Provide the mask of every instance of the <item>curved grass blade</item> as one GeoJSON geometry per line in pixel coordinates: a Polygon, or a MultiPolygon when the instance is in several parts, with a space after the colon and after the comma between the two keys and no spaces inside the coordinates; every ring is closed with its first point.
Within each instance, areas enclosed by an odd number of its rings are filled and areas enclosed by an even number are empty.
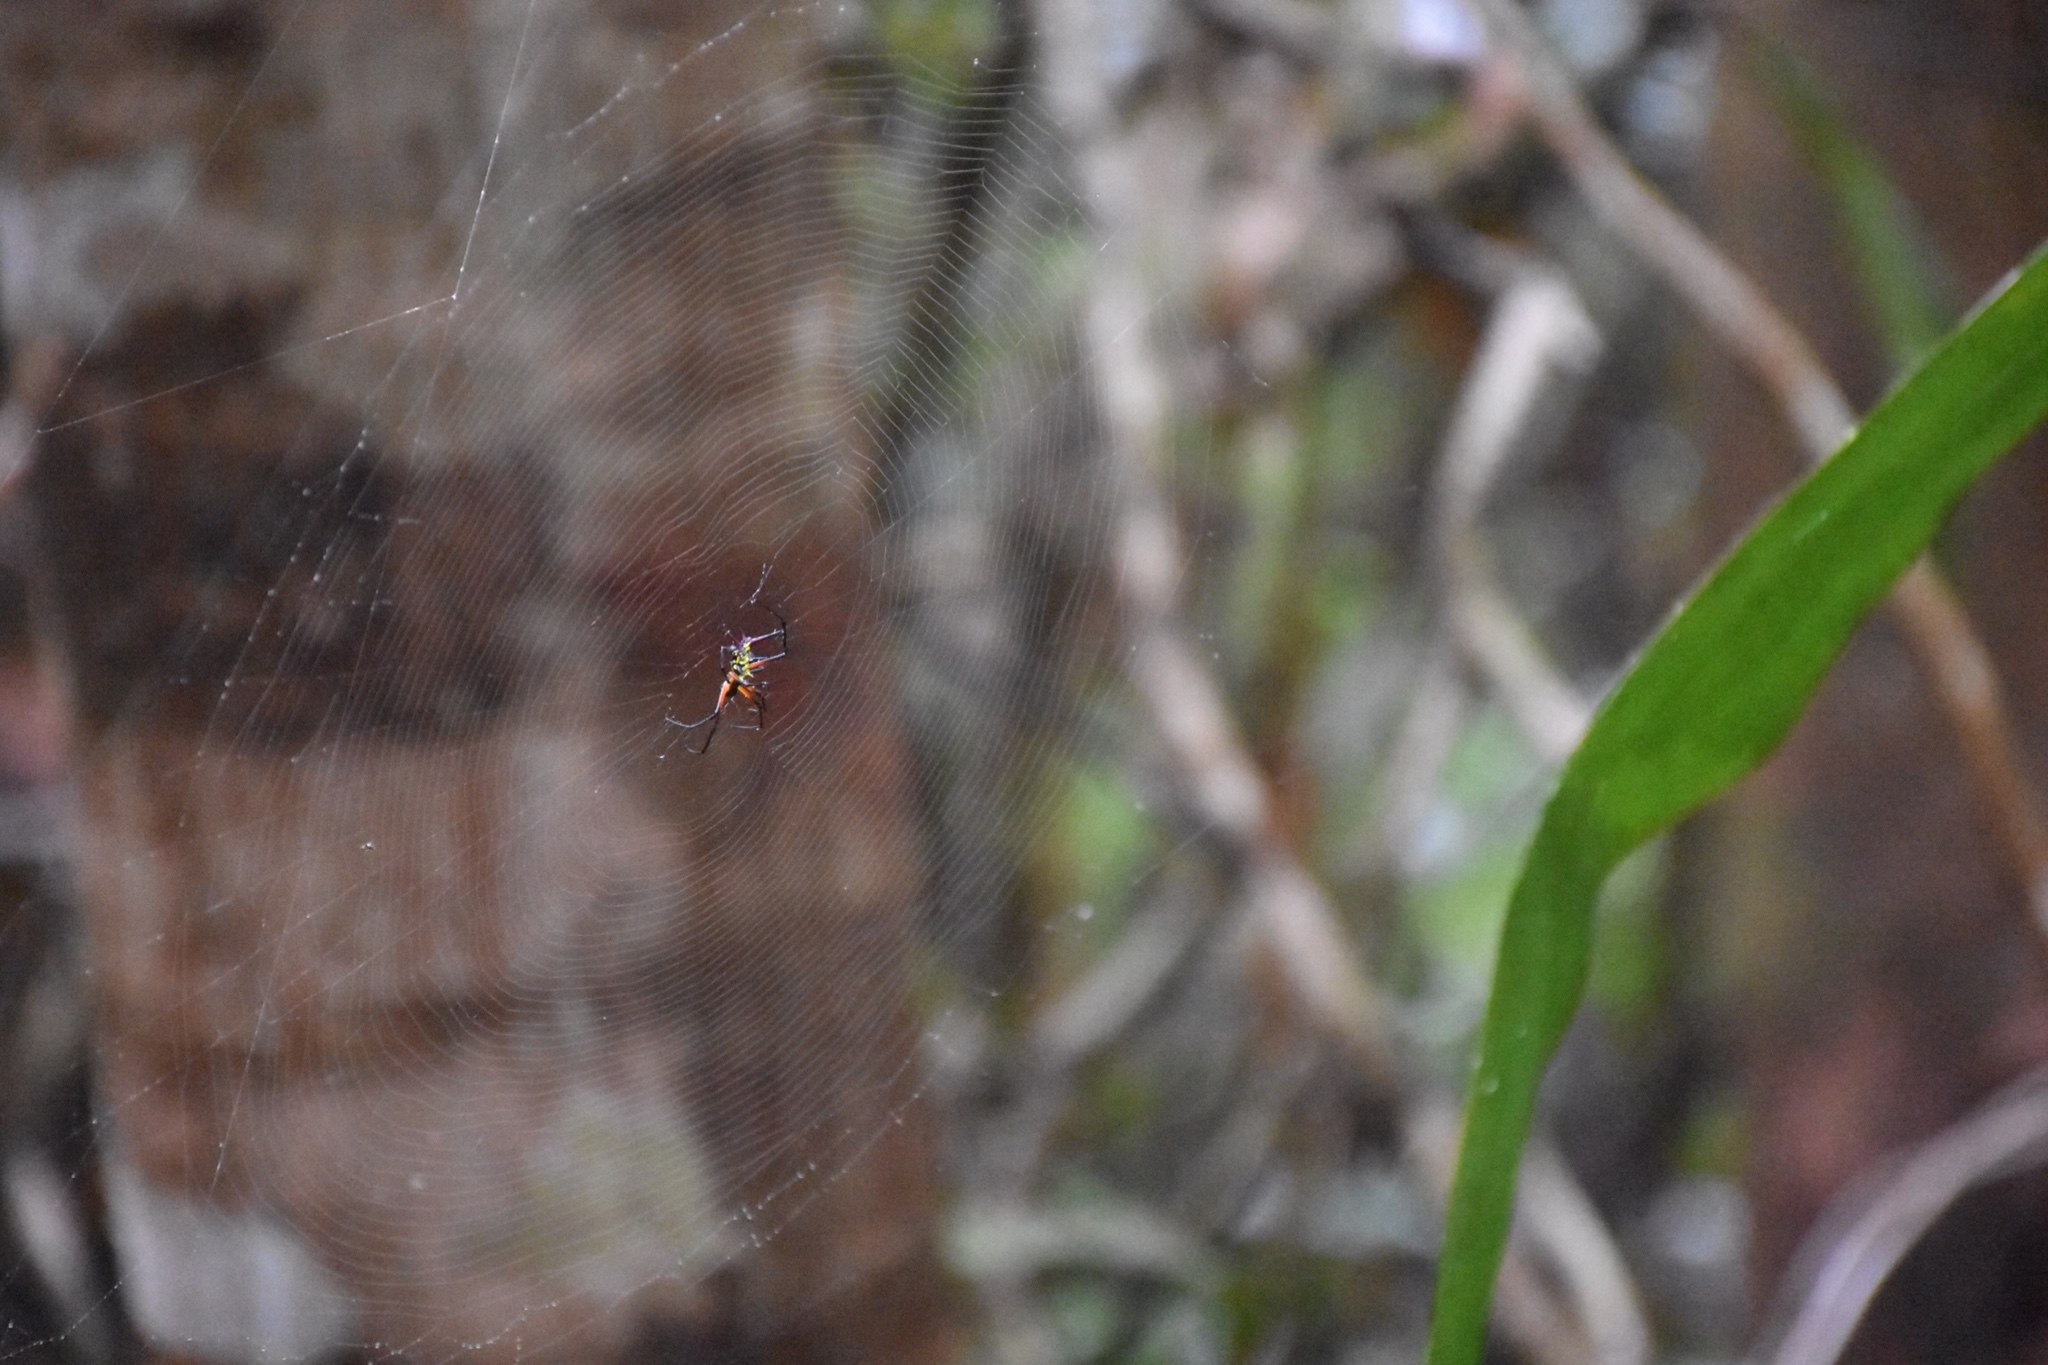
{"type": "Polygon", "coordinates": [[[1884,401],[1841,449],[1766,515],[1657,634],[1603,705],[1548,802],[1510,899],[1470,1094],[1433,1308],[1428,1365],[1477,1365],[1484,1342],[1490,1295],[1506,1238],[1517,1167],[1543,1069],[1579,1004],[1587,972],[1595,898],[1608,873],[1626,853],[1726,788],[1774,751],[1860,620],[1932,537],[1954,503],[1977,477],[2048,414],[2048,249],[2043,249],[1884,401]]]}

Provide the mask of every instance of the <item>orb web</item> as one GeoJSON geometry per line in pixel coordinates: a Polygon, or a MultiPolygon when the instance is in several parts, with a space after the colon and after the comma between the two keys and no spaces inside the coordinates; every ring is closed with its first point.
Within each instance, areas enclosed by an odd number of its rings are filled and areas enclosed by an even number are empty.
{"type": "MultiPolygon", "coordinates": [[[[1091,245],[1020,39],[999,36],[947,73],[884,58],[847,6],[749,4],[682,39],[534,2],[479,9],[471,51],[429,71],[398,41],[377,78],[471,101],[466,145],[375,176],[414,175],[415,219],[320,239],[358,264],[315,269],[255,242],[224,305],[186,281],[214,161],[172,162],[137,214],[143,245],[124,291],[66,321],[80,344],[43,391],[37,462],[45,504],[148,515],[150,497],[185,497],[199,543],[161,583],[147,544],[119,564],[135,628],[120,645],[72,641],[84,732],[76,861],[99,1032],[92,1064],[123,1293],[137,1316],[204,1354],[547,1357],[628,1299],[689,1314],[726,1271],[812,1222],[852,1219],[890,1199],[873,1155],[927,1100],[909,977],[919,960],[982,991],[1003,989],[1002,903],[1115,650],[1104,566],[1117,503],[1100,467],[1073,295],[1091,245]],[[151,492],[153,450],[221,421],[265,452],[244,485],[151,492]],[[299,1305],[285,1323],[263,1322],[220,1281],[272,1276],[299,1305]],[[777,657],[731,672],[736,641],[777,657]]],[[[325,13],[305,6],[282,17],[221,125],[304,83],[325,13]]],[[[83,570],[56,590],[74,620],[103,611],[83,570]]]]}

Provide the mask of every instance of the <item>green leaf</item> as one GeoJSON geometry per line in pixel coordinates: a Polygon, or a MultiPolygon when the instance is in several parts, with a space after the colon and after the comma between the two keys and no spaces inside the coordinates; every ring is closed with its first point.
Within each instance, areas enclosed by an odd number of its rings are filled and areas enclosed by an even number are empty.
{"type": "Polygon", "coordinates": [[[1558,780],[1509,901],[1448,1213],[1429,1348],[1429,1365],[1477,1365],[1484,1342],[1489,1298],[1507,1234],[1516,1173],[1541,1074],[1584,993],[1596,896],[1609,872],[1629,851],[1723,790],[1774,751],[1857,624],[1919,552],[1969,484],[2048,414],[2048,250],[2042,250],[1877,408],[1846,444],[1766,515],[1654,638],[1606,702],[1558,780]]]}

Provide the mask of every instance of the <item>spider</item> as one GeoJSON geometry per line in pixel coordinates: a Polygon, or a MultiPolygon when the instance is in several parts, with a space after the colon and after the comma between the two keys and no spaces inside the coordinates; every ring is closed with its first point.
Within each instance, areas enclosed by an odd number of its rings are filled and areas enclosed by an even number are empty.
{"type": "Polygon", "coordinates": [[[763,606],[778,622],[778,631],[739,636],[721,648],[723,676],[713,711],[697,721],[683,722],[671,716],[664,717],[667,724],[682,730],[691,730],[708,724],[710,728],[703,744],[695,753],[707,753],[728,703],[733,702],[752,706],[756,713],[756,725],[744,729],[765,730],[766,701],[764,681],[756,677],[761,666],[784,658],[788,651],[788,625],[781,613],[763,606]],[[777,641],[777,651],[766,654],[755,653],[755,647],[770,640],[777,641]]]}

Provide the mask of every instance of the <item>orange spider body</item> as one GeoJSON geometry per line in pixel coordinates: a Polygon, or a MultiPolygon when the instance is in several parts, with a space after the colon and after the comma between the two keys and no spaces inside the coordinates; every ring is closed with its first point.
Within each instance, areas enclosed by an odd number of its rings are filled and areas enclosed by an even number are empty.
{"type": "Polygon", "coordinates": [[[687,723],[665,716],[667,725],[686,730],[710,725],[705,741],[696,754],[707,753],[729,702],[752,707],[756,718],[755,725],[739,728],[765,730],[766,710],[765,683],[756,677],[763,665],[785,658],[788,651],[788,625],[779,612],[769,611],[778,621],[778,631],[740,636],[721,649],[723,675],[713,710],[699,720],[687,723]],[[755,654],[755,646],[770,640],[777,640],[777,651],[769,654],[755,654]]]}

